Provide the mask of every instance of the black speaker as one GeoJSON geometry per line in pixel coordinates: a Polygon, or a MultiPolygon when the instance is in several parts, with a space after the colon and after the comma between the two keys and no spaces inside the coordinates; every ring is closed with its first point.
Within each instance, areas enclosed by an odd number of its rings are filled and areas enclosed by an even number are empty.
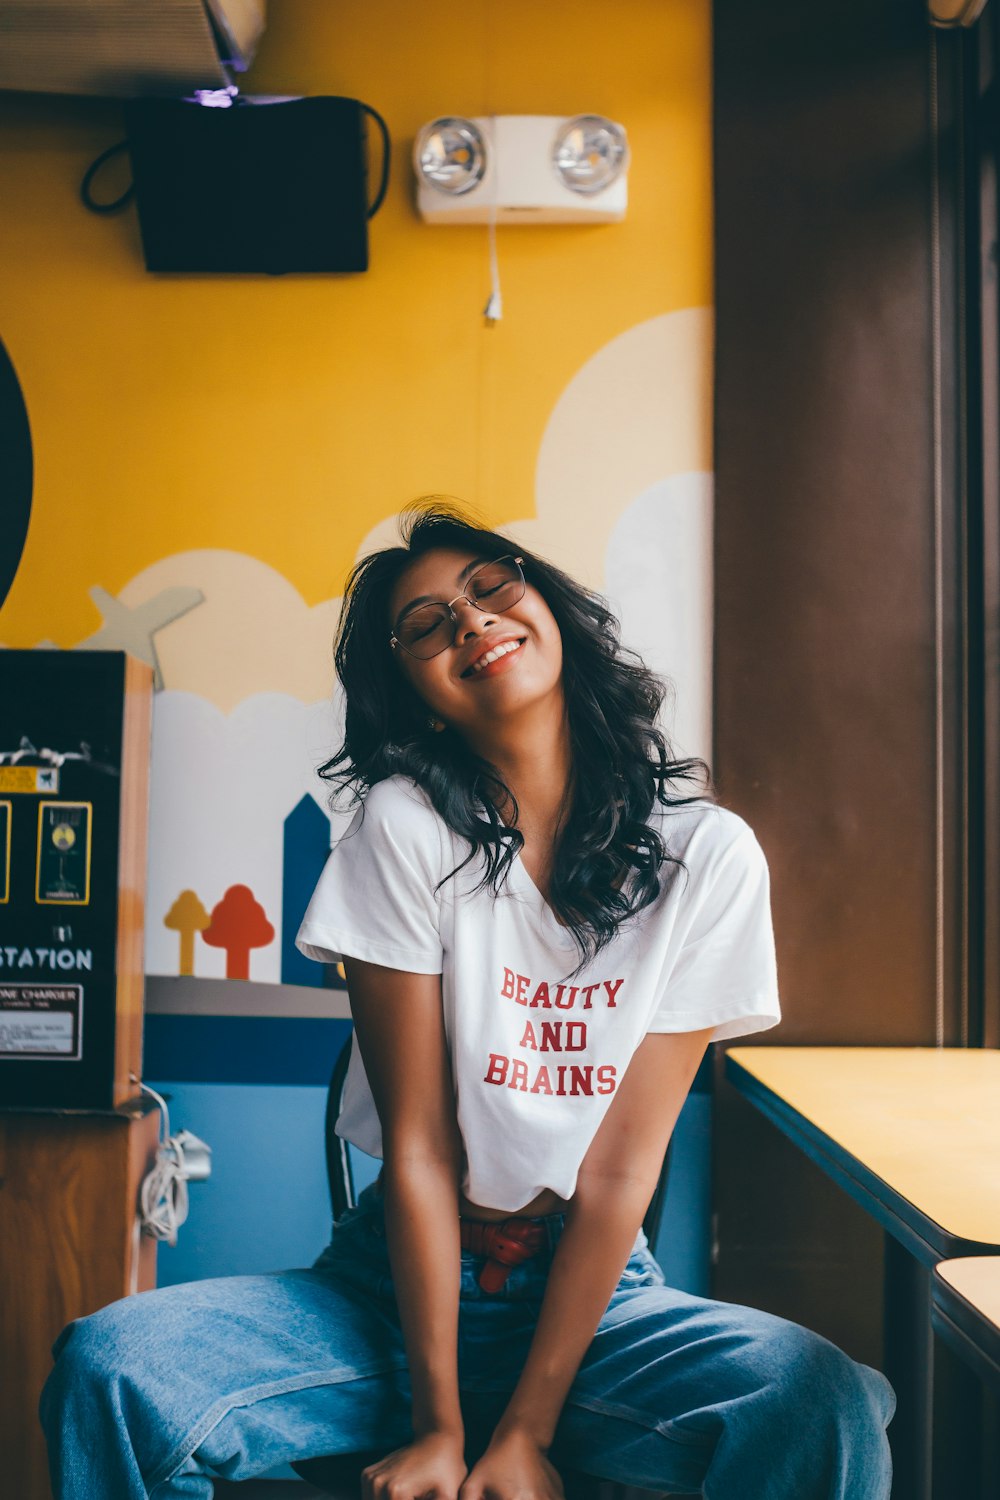
{"type": "Polygon", "coordinates": [[[315,97],[271,102],[238,99],[227,108],[186,100],[136,99],[125,103],[125,116],[145,262],[149,271],[208,273],[362,272],[368,268],[368,219],[381,205],[389,179],[389,135],[383,119],[371,107],[351,98],[315,97]],[[374,203],[369,207],[367,119],[374,119],[382,137],[382,178],[374,203]]]}

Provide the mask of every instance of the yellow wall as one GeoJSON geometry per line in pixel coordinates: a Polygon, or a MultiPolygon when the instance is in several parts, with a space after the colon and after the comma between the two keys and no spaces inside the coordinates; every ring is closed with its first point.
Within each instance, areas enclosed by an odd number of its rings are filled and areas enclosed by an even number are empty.
{"type": "Polygon", "coordinates": [[[143,272],[135,215],[104,221],[82,211],[75,186],[92,156],[119,134],[113,108],[3,104],[0,169],[5,226],[0,242],[0,329],[25,391],[37,454],[36,507],[22,570],[0,619],[4,642],[28,646],[43,636],[69,646],[100,623],[81,583],[99,582],[116,595],[132,576],[161,556],[195,547],[236,547],[280,569],[312,604],[335,593],[367,530],[414,495],[439,489],[479,500],[498,521],[532,515],[535,462],[547,417],[575,370],[614,335],[657,314],[710,302],[709,216],[708,7],[704,0],[622,0],[613,6],[586,0],[566,11],[520,0],[473,0],[461,10],[370,0],[364,6],[271,0],[269,26],[246,90],[349,93],[373,102],[389,123],[395,140],[391,196],[372,226],[372,270],[355,278],[156,278],[143,272]],[[594,108],[626,122],[633,148],[628,219],[619,227],[510,228],[499,233],[506,316],[492,331],[479,315],[488,291],[485,233],[480,228],[425,228],[412,209],[408,152],[417,126],[439,112],[572,113],[594,108]]]}
{"type": "MultiPolygon", "coordinates": [[[[708,0],[579,0],[571,7],[518,0],[472,0],[460,10],[381,0],[352,5],[311,0],[270,0],[268,28],[246,91],[354,94],[378,107],[393,131],[393,179],[386,205],[371,226],[371,272],[360,277],[155,277],[144,272],[134,212],[103,220],[83,211],[76,190],[87,163],[122,133],[118,108],[107,102],[9,98],[0,102],[0,333],[23,385],[37,461],[34,506],[23,562],[0,618],[0,643],[78,645],[103,628],[93,589],[134,610],[181,586],[205,600],[155,636],[165,689],[157,710],[163,744],[170,696],[186,694],[226,716],[265,693],[314,704],[330,692],[330,632],[344,575],[363,543],[386,536],[386,521],[414,496],[438,490],[470,499],[523,540],[601,588],[612,565],[632,583],[650,564],[637,511],[623,532],[630,505],[680,475],[706,475],[710,467],[710,45],[708,0]],[[624,122],[632,145],[628,217],[620,226],[509,227],[498,232],[505,318],[492,329],[481,318],[489,287],[485,229],[423,226],[413,210],[408,152],[418,125],[441,112],[571,114],[594,109],[624,122]]],[[[154,861],[182,794],[189,797],[194,729],[155,760],[154,861]]],[[[178,866],[152,900],[167,910],[186,877],[178,866]]],[[[672,592],[658,575],[646,575],[646,597],[672,592]]],[[[115,644],[113,621],[99,639],[115,644]]]]}

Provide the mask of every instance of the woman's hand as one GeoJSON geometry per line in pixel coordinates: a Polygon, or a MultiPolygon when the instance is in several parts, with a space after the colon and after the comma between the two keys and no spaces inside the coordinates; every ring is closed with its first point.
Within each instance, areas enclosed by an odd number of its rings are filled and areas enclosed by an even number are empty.
{"type": "Polygon", "coordinates": [[[464,1459],[464,1444],[460,1435],[442,1432],[432,1432],[417,1438],[412,1444],[394,1451],[361,1472],[362,1500],[457,1500],[460,1489],[468,1471],[464,1459]]]}
{"type": "Polygon", "coordinates": [[[461,1488],[461,1500],[564,1500],[563,1486],[559,1474],[530,1434],[519,1428],[511,1427],[496,1432],[486,1451],[470,1472],[461,1488]]]}

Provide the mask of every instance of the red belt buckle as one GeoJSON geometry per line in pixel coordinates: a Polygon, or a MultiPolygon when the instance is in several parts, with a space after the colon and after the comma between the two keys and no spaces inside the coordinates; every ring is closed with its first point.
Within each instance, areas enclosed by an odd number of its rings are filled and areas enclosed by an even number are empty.
{"type": "Polygon", "coordinates": [[[481,1221],[463,1220],[461,1228],[462,1247],[488,1257],[479,1278],[479,1285],[486,1292],[495,1293],[503,1287],[512,1269],[538,1254],[546,1240],[544,1226],[534,1220],[514,1217],[497,1223],[485,1223],[481,1221]]]}

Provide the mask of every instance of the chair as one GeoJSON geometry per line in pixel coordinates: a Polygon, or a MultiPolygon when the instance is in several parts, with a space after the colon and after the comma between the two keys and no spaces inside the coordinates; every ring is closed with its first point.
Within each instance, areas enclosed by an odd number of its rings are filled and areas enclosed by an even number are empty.
{"type": "MultiPolygon", "coordinates": [[[[334,1063],[328,1090],[325,1115],[325,1145],[328,1181],[333,1217],[337,1218],[357,1201],[349,1144],[335,1133],[350,1058],[352,1039],[350,1035],[334,1063]]],[[[297,1462],[291,1466],[300,1476],[321,1491],[340,1500],[359,1500],[361,1470],[381,1455],[367,1453],[330,1456],[297,1462]]],[[[652,1500],[651,1492],[603,1480],[564,1468],[561,1472],[567,1500],[652,1500]]],[[[668,1147],[656,1188],[643,1222],[643,1229],[650,1244],[655,1246],[664,1208],[671,1152],[668,1147]]]]}

